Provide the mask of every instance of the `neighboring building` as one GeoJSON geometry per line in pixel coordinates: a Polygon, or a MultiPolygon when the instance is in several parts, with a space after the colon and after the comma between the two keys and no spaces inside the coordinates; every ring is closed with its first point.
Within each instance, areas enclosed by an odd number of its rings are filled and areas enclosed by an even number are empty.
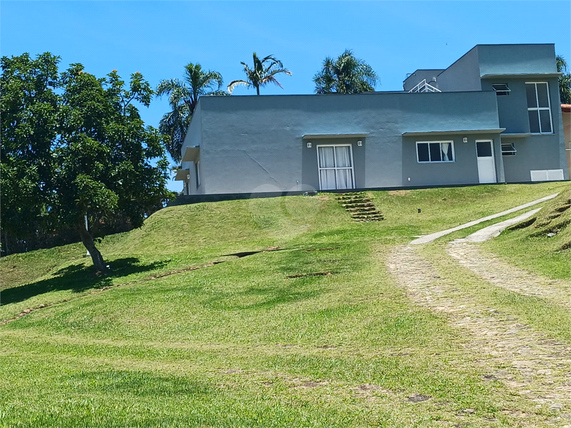
{"type": "Polygon", "coordinates": [[[563,133],[554,44],[532,44],[528,45],[478,45],[445,70],[418,70],[405,79],[402,92],[374,92],[355,95],[307,95],[200,97],[182,149],[183,162],[176,178],[184,182],[184,194],[248,194],[267,191],[287,191],[411,187],[556,180],[569,180],[563,133]]]}

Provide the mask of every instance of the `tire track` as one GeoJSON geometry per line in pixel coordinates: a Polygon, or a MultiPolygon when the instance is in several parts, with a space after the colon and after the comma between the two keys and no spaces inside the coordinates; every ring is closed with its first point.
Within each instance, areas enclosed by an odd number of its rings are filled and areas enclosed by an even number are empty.
{"type": "Polygon", "coordinates": [[[457,260],[459,264],[467,268],[491,284],[524,295],[545,298],[553,303],[571,310],[571,281],[549,279],[532,273],[516,267],[507,263],[501,259],[483,251],[476,245],[460,240],[449,242],[446,248],[447,253],[452,257],[457,260]]]}
{"type": "Polygon", "coordinates": [[[481,304],[464,290],[448,279],[441,277],[431,263],[417,253],[415,246],[395,246],[387,257],[387,267],[398,285],[405,289],[411,300],[436,312],[445,313],[452,325],[467,331],[466,346],[470,353],[475,354],[477,363],[486,373],[485,379],[501,381],[514,392],[536,403],[539,408],[547,408],[554,414],[551,422],[556,426],[571,425],[571,419],[561,420],[559,414],[571,418],[571,359],[571,347],[552,339],[522,323],[512,316],[481,304]]]}

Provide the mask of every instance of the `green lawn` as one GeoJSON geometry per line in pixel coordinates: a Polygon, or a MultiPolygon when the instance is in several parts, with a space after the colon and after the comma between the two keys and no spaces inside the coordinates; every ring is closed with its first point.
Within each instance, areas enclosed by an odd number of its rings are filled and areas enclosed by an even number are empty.
{"type": "MultiPolygon", "coordinates": [[[[9,320],[29,308],[45,307],[2,325],[0,427],[209,426],[258,427],[326,426],[439,427],[446,426],[501,427],[521,426],[519,412],[528,412],[528,426],[541,426],[550,416],[549,411],[507,390],[501,382],[486,380],[466,345],[465,334],[448,323],[446,317],[413,304],[387,271],[383,257],[393,245],[406,243],[416,236],[448,228],[569,188],[567,183],[546,183],[531,185],[507,185],[369,193],[386,220],[362,224],[353,222],[332,195],[245,200],[164,208],[149,218],[141,229],[105,238],[99,248],[113,270],[107,278],[96,277],[81,245],[75,245],[9,256],[0,263],[2,294],[1,320],[9,320]]],[[[567,326],[546,325],[540,316],[528,315],[535,327],[571,344],[571,339],[558,332],[567,326]]],[[[430,257],[438,261],[445,257],[435,244],[430,257]]],[[[524,317],[527,306],[517,305],[516,315],[524,317]]],[[[558,322],[571,322],[561,313],[558,322]]]]}

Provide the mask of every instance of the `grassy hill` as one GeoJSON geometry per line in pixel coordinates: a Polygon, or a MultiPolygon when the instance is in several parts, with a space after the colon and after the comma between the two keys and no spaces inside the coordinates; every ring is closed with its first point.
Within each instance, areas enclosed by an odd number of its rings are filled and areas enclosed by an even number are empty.
{"type": "MultiPolygon", "coordinates": [[[[480,186],[463,188],[370,192],[369,196],[384,215],[384,222],[355,223],[332,195],[245,200],[171,207],[157,212],[139,229],[105,238],[99,248],[113,270],[109,277],[96,276],[81,244],[4,257],[0,263],[2,339],[2,406],[0,426],[245,426],[386,426],[391,427],[482,426],[541,426],[551,419],[550,411],[508,391],[503,383],[487,379],[466,345],[465,333],[448,323],[446,317],[414,304],[387,272],[385,256],[393,246],[407,243],[416,236],[448,228],[557,192],[568,191],[569,183],[545,183],[533,185],[480,186]],[[518,416],[523,410],[528,413],[525,420],[518,416]]],[[[526,267],[557,279],[563,277],[569,258],[569,227],[563,224],[570,211],[563,211],[557,234],[545,239],[547,248],[526,267]]],[[[516,260],[536,243],[526,227],[508,233],[489,249],[516,260]],[[502,245],[519,250],[505,251],[502,245]]],[[[566,202],[558,200],[549,205],[549,213],[566,202]]]]}

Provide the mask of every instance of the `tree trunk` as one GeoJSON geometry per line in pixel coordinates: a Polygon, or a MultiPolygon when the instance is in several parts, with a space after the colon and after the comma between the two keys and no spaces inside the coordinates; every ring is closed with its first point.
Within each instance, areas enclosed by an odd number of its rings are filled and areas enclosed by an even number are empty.
{"type": "Polygon", "coordinates": [[[98,272],[105,273],[109,270],[105,263],[101,254],[95,246],[92,236],[86,228],[83,218],[76,226],[81,238],[82,242],[88,251],[92,258],[93,264],[98,272]]]}

